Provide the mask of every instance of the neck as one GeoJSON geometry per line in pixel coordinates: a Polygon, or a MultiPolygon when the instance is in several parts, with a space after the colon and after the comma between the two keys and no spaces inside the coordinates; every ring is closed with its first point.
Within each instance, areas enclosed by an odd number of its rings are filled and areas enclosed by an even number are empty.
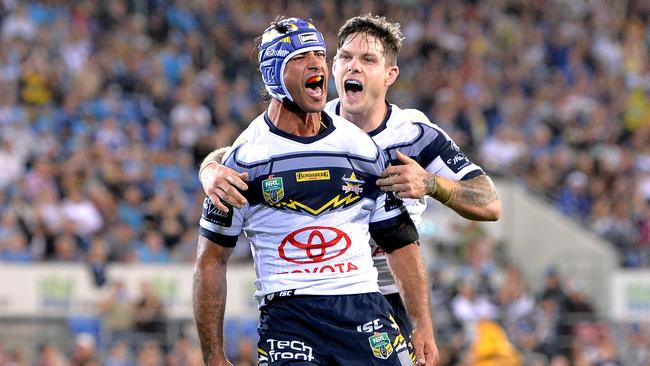
{"type": "Polygon", "coordinates": [[[381,99],[375,106],[364,111],[354,112],[347,110],[341,102],[340,114],[341,116],[366,132],[370,132],[378,128],[384,120],[388,111],[388,106],[384,99],[381,99]]]}
{"type": "Polygon", "coordinates": [[[273,98],[270,103],[267,112],[269,118],[274,125],[279,129],[285,132],[296,136],[305,137],[309,137],[317,135],[321,128],[321,112],[303,112],[294,106],[284,103],[277,99],[273,98]]]}

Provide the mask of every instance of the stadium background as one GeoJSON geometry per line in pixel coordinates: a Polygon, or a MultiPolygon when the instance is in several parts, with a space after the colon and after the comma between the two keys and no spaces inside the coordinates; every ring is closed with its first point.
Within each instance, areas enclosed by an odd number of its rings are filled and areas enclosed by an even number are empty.
{"type": "MultiPolygon", "coordinates": [[[[459,145],[497,181],[505,205],[501,223],[479,225],[458,219],[433,201],[422,229],[423,245],[431,271],[433,311],[443,366],[480,364],[476,357],[497,357],[508,348],[497,330],[476,326],[478,317],[500,322],[527,365],[650,365],[650,284],[647,269],[650,264],[650,66],[648,62],[650,2],[641,0],[323,1],[129,0],[32,1],[2,0],[0,10],[0,365],[64,365],[73,364],[146,365],[193,365],[201,363],[187,303],[179,304],[176,295],[192,286],[186,276],[192,265],[201,197],[196,166],[213,147],[228,145],[265,106],[259,101],[260,79],[253,57],[254,38],[279,14],[311,18],[327,38],[331,61],[338,27],[350,16],[372,12],[402,23],[405,40],[399,61],[400,77],[388,96],[392,103],[422,110],[452,136],[459,145]],[[474,343],[490,335],[498,341],[474,343]]],[[[245,289],[250,288],[250,261],[246,245],[238,245],[231,282],[244,289],[229,300],[246,306],[229,310],[227,349],[235,365],[254,365],[255,316],[245,289]]]]}

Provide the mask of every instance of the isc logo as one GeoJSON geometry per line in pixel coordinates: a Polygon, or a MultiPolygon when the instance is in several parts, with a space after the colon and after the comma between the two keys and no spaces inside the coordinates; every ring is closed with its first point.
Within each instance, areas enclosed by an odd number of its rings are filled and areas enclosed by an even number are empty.
{"type": "Polygon", "coordinates": [[[277,296],[282,297],[288,297],[293,296],[294,292],[294,290],[282,290],[284,291],[280,291],[277,296]]]}
{"type": "Polygon", "coordinates": [[[372,332],[382,328],[384,325],[380,323],[380,319],[375,319],[372,321],[370,321],[362,325],[357,326],[357,331],[360,332],[372,333],[372,332]]]}

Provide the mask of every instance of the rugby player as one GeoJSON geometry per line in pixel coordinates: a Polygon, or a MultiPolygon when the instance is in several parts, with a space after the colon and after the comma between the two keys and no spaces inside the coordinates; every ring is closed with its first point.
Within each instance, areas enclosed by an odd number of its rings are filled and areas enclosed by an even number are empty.
{"type": "Polygon", "coordinates": [[[273,23],[263,34],[259,47],[260,70],[267,90],[272,97],[266,112],[254,120],[223,157],[223,165],[248,182],[244,205],[223,210],[206,196],[201,217],[194,281],[194,312],[206,365],[230,365],[223,351],[223,320],[225,305],[227,261],[242,229],[250,239],[257,276],[255,294],[260,303],[258,365],[410,365],[411,361],[404,338],[390,313],[390,306],[379,291],[369,243],[370,237],[385,252],[414,328],[412,340],[418,364],[435,365],[438,359],[433,333],[423,261],[417,246],[417,231],[401,200],[391,199],[374,184],[387,164],[387,156],[368,135],[341,117],[322,112],[326,102],[328,77],[323,36],[310,23],[293,17],[273,23]]]}
{"type": "MultiPolygon", "coordinates": [[[[386,100],[387,89],[394,83],[399,73],[397,61],[402,39],[399,24],[390,22],[380,16],[358,16],[350,19],[340,28],[337,39],[337,54],[333,61],[332,69],[339,98],[329,102],[325,108],[330,113],[344,117],[368,133],[378,145],[390,154],[392,164],[381,174],[384,178],[377,181],[382,190],[395,192],[404,202],[414,222],[418,224],[426,207],[425,196],[431,196],[467,219],[485,221],[495,221],[501,217],[501,204],[493,183],[480,167],[470,161],[448,135],[421,112],[414,109],[402,109],[386,100]]],[[[247,190],[246,177],[217,163],[225,149],[214,150],[202,163],[200,177],[205,191],[220,208],[228,209],[221,201],[239,208],[246,201],[240,191],[247,190]]],[[[380,289],[392,306],[397,321],[404,333],[410,334],[411,328],[403,305],[381,249],[373,245],[373,258],[378,269],[380,289]]]]}

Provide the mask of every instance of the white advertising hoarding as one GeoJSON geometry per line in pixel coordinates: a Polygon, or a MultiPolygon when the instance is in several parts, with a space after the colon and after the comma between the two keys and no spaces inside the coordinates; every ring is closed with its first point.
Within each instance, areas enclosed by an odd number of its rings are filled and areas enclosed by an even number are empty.
{"type": "MultiPolygon", "coordinates": [[[[86,266],[77,264],[55,264],[21,265],[0,263],[0,317],[23,316],[68,316],[72,315],[95,314],[99,304],[109,293],[110,282],[119,280],[125,283],[128,298],[135,303],[140,295],[142,282],[148,282],[166,305],[167,313],[171,318],[192,318],[192,285],[193,267],[189,265],[111,265],[107,271],[108,283],[101,288],[95,287],[90,270],[86,266]]],[[[228,294],[226,315],[236,317],[257,317],[257,305],[253,298],[255,275],[252,264],[237,266],[230,266],[228,270],[228,294]]]]}
{"type": "Polygon", "coordinates": [[[611,280],[610,289],[611,308],[612,312],[611,316],[613,320],[620,321],[650,321],[650,271],[646,270],[635,270],[633,271],[619,271],[615,273],[611,280]]]}

